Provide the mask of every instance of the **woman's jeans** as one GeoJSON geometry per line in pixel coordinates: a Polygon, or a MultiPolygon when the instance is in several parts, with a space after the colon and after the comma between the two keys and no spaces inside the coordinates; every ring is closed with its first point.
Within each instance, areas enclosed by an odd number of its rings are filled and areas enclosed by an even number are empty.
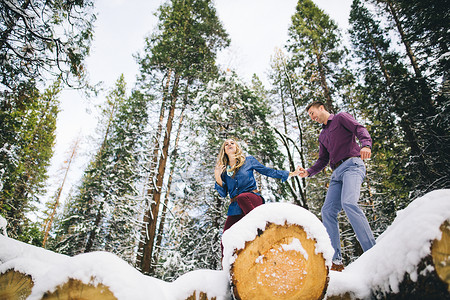
{"type": "MultiPolygon", "coordinates": [[[[263,204],[263,200],[262,197],[257,195],[253,193],[242,193],[237,196],[235,201],[237,201],[239,205],[243,212],[243,214],[231,216],[228,216],[225,223],[223,232],[224,232],[229,229],[229,228],[240,220],[247,214],[256,207],[263,204]]],[[[223,259],[223,245],[221,242],[222,257],[223,259]]]]}
{"type": "Polygon", "coordinates": [[[259,196],[253,193],[247,192],[245,193],[240,194],[236,197],[235,201],[237,201],[239,206],[242,210],[243,214],[232,216],[228,216],[226,220],[224,228],[224,232],[241,219],[252,210],[256,207],[262,204],[263,204],[263,199],[259,196]]]}
{"type": "Polygon", "coordinates": [[[323,223],[330,237],[332,246],[335,250],[333,261],[338,263],[342,260],[338,220],[338,213],[343,209],[347,216],[359,242],[365,252],[375,244],[375,240],[366,217],[358,205],[358,201],[360,196],[360,188],[365,176],[366,170],[363,161],[358,157],[354,157],[348,159],[333,171],[330,182],[325,201],[321,211],[323,223]]]}

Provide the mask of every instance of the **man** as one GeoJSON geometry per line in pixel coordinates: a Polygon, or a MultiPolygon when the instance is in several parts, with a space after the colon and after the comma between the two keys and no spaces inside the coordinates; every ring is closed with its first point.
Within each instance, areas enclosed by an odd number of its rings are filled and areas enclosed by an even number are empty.
{"type": "Polygon", "coordinates": [[[376,243],[366,217],[357,204],[360,194],[360,188],[365,176],[366,171],[363,160],[371,157],[372,140],[366,128],[359,124],[350,114],[343,112],[334,115],[329,113],[322,102],[317,101],[310,104],[306,109],[312,120],[322,124],[322,130],[319,136],[319,157],[313,166],[306,170],[301,167],[300,172],[301,177],[314,176],[329,164],[333,171],[326,197],[321,211],[323,223],[330,237],[334,251],[332,270],[342,271],[344,267],[342,261],[340,244],[339,227],[337,217],[342,208],[349,219],[358,240],[365,252],[376,243]],[[359,140],[361,147],[356,143],[356,136],[359,140]]]}

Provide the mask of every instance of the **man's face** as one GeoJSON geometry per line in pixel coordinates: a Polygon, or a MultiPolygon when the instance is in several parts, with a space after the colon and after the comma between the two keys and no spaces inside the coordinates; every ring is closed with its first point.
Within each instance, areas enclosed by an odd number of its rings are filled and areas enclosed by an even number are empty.
{"type": "Polygon", "coordinates": [[[322,124],[324,124],[326,121],[327,120],[324,112],[325,112],[323,105],[319,106],[312,106],[308,111],[308,113],[310,117],[312,120],[322,124]]]}

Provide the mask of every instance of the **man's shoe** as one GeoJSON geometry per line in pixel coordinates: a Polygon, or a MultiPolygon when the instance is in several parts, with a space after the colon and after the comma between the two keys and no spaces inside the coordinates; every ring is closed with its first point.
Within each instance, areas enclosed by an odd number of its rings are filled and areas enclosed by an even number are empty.
{"type": "Polygon", "coordinates": [[[332,263],[332,265],[331,270],[339,272],[342,272],[344,269],[344,265],[342,264],[338,264],[332,263]]]}

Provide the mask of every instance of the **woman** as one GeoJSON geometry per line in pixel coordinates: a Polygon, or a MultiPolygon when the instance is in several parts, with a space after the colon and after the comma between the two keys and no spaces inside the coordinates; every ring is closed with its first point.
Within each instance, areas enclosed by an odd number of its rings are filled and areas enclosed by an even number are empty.
{"type": "Polygon", "coordinates": [[[252,156],[245,157],[240,146],[234,139],[226,139],[220,149],[218,160],[215,169],[215,180],[216,178],[215,189],[219,192],[220,196],[225,197],[229,194],[231,201],[228,209],[227,218],[225,223],[224,232],[254,208],[264,203],[264,201],[257,189],[256,183],[253,172],[255,170],[260,173],[269,177],[276,178],[280,178],[284,183],[289,177],[299,175],[300,166],[293,172],[276,170],[266,167],[260,163],[252,156]]]}

